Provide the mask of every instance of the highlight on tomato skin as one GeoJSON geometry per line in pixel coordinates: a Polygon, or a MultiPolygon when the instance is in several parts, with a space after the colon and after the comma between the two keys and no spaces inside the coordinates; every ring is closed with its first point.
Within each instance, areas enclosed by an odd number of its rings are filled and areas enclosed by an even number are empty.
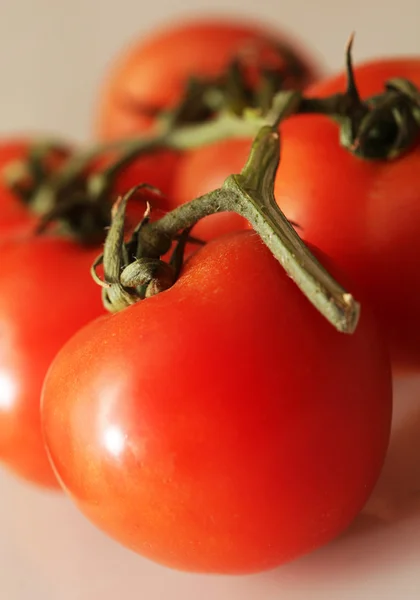
{"type": "Polygon", "coordinates": [[[134,42],[124,50],[109,69],[97,103],[95,130],[99,139],[113,139],[147,131],[155,122],[154,110],[170,109],[179,103],[189,77],[214,77],[223,73],[233,59],[246,53],[257,63],[265,61],[270,65],[279,63],[279,70],[286,71],[291,60],[289,53],[294,54],[294,64],[284,84],[301,90],[319,77],[322,70],[313,58],[313,54],[291,36],[282,31],[246,20],[222,17],[203,17],[171,23],[134,42]],[[278,51],[277,44],[285,45],[285,51],[278,51]]]}
{"type": "Polygon", "coordinates": [[[357,331],[351,336],[338,333],[312,306],[255,234],[243,231],[211,242],[189,258],[178,281],[168,290],[112,315],[104,316],[79,331],[59,352],[46,377],[42,397],[42,426],[51,462],[66,492],[89,519],[118,542],[144,556],[175,569],[207,573],[246,574],[273,568],[323,545],[343,531],[365,504],[381,470],[390,434],[392,390],[388,353],[365,304],[357,331]]]}

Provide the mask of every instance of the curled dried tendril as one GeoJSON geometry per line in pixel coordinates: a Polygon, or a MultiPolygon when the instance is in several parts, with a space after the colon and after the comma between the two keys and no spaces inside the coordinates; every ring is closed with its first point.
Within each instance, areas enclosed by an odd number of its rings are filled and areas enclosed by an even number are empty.
{"type": "Polygon", "coordinates": [[[142,219],[131,235],[128,241],[124,241],[125,218],[127,203],[132,197],[140,192],[151,191],[156,192],[156,188],[147,184],[141,184],[128,192],[125,196],[118,198],[112,209],[112,223],[108,233],[104,248],[104,253],[97,258],[91,268],[91,273],[95,282],[102,287],[102,297],[105,308],[110,312],[116,312],[141,300],[150,297],[167,289],[173,285],[179,276],[183,264],[185,248],[187,242],[202,244],[201,240],[189,237],[191,228],[184,229],[177,238],[174,249],[168,262],[161,260],[161,256],[167,253],[172,245],[172,240],[161,236],[157,239],[149,240],[141,234],[144,228],[150,221],[151,209],[150,203],[146,201],[146,209],[142,219]],[[103,264],[104,276],[102,280],[97,272],[97,268],[103,264]]]}
{"type": "Polygon", "coordinates": [[[338,119],[341,123],[341,144],[355,154],[366,159],[386,159],[391,160],[396,158],[406,151],[418,140],[420,132],[420,93],[416,86],[407,80],[403,79],[394,79],[386,82],[382,93],[363,101],[358,90],[352,60],[352,49],[354,38],[352,33],[346,48],[346,60],[347,88],[344,96],[348,102],[345,109],[338,119]]]}

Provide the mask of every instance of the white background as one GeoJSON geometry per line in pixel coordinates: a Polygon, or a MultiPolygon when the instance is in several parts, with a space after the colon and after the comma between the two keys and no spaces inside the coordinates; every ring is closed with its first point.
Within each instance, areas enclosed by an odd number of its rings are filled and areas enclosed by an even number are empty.
{"type": "MultiPolygon", "coordinates": [[[[420,598],[420,380],[407,380],[397,384],[395,432],[386,468],[377,490],[366,510],[350,532],[328,547],[296,563],[263,575],[239,578],[190,576],[173,572],[152,564],[118,547],[87,523],[65,499],[35,491],[0,471],[0,598],[6,600],[112,600],[116,597],[126,600],[298,600],[412,600],[420,598]]],[[[200,2],[173,0],[146,2],[139,0],[0,0],[0,132],[42,131],[66,135],[73,139],[87,140],[91,134],[91,122],[97,86],[111,57],[134,36],[169,18],[200,11],[200,2]]],[[[246,0],[228,4],[217,0],[212,3],[212,10],[258,17],[300,34],[302,40],[315,47],[318,55],[329,69],[341,68],[344,44],[351,30],[356,30],[355,59],[384,54],[418,53],[420,46],[418,0],[383,1],[293,0],[246,0]]]]}

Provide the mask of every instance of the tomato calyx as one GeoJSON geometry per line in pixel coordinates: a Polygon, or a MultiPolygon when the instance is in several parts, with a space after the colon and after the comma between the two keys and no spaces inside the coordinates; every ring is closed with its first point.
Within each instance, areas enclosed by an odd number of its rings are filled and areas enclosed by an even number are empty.
{"type": "MultiPolygon", "coordinates": [[[[102,286],[104,307],[111,312],[116,312],[148,296],[168,288],[175,282],[180,269],[171,264],[167,267],[163,266],[162,256],[167,253],[173,240],[182,235],[178,245],[184,243],[190,229],[202,218],[219,212],[234,211],[248,220],[279,262],[312,303],[337,330],[346,333],[353,333],[358,323],[360,306],[349,293],[336,282],[311,253],[280,209],[274,199],[274,184],[280,157],[280,137],[277,129],[279,121],[295,109],[300,100],[299,96],[290,94],[272,125],[263,126],[254,140],[248,161],[240,174],[229,176],[222,187],[177,208],[157,221],[151,222],[147,213],[137,229],[135,239],[125,244],[123,238],[125,208],[135,189],[118,202],[104,247],[104,252],[94,263],[92,271],[95,281],[102,286]],[[104,280],[99,279],[95,268],[102,263],[104,268],[104,280]]],[[[182,245],[178,255],[182,253],[182,245]]]]}
{"type": "Polygon", "coordinates": [[[169,251],[173,240],[163,234],[143,238],[142,231],[149,222],[151,209],[148,202],[143,218],[133,232],[128,241],[124,242],[125,222],[125,214],[128,201],[135,195],[153,189],[147,184],[140,184],[129,191],[124,197],[120,197],[114,205],[112,213],[113,219],[104,248],[104,253],[97,258],[91,268],[91,272],[94,279],[103,289],[102,297],[105,308],[110,312],[117,312],[141,299],[147,298],[167,289],[173,285],[179,275],[183,260],[183,253],[190,229],[185,230],[181,235],[169,262],[162,261],[160,257],[169,251]],[[105,281],[101,280],[96,273],[96,268],[103,263],[105,281]]]}
{"type": "Polygon", "coordinates": [[[50,176],[52,171],[54,162],[62,161],[63,163],[67,159],[71,152],[70,148],[65,144],[59,141],[53,140],[36,140],[28,149],[28,156],[23,160],[13,161],[5,167],[1,175],[4,180],[6,186],[19,198],[21,202],[29,206],[34,196],[50,176]]]}
{"type": "MultiPolygon", "coordinates": [[[[82,244],[96,244],[103,241],[105,236],[105,228],[109,225],[111,209],[113,203],[112,188],[119,174],[127,167],[140,158],[163,150],[182,151],[202,145],[229,138],[252,138],[276,109],[272,108],[264,117],[257,111],[248,109],[245,114],[238,115],[231,111],[221,111],[213,120],[192,124],[181,124],[175,113],[168,119],[160,121],[152,132],[137,139],[126,139],[96,146],[74,153],[59,169],[48,177],[41,178],[39,184],[29,191],[25,200],[31,211],[40,217],[37,233],[42,233],[52,224],[57,225],[62,232],[70,235],[82,244]],[[99,170],[92,170],[92,164],[111,152],[115,158],[110,165],[99,170]]],[[[281,92],[278,97],[283,101],[283,96],[281,92]]],[[[178,112],[182,116],[182,105],[178,112]]]]}
{"type": "Polygon", "coordinates": [[[130,111],[141,113],[158,121],[164,128],[169,121],[173,126],[200,123],[216,117],[223,110],[240,116],[246,110],[253,110],[263,115],[269,111],[275,94],[283,90],[301,89],[303,81],[309,79],[309,68],[289,45],[271,41],[269,56],[263,56],[268,50],[266,46],[260,48],[255,42],[243,46],[232,59],[223,73],[215,77],[201,77],[191,76],[187,81],[180,102],[169,110],[162,109],[158,106],[139,104],[128,99],[130,111]]]}
{"type": "Polygon", "coordinates": [[[354,37],[352,34],[346,48],[346,62],[347,88],[345,92],[336,94],[326,98],[303,98],[299,113],[315,113],[328,115],[340,125],[340,144],[358,157],[369,160],[392,160],[397,158],[405,152],[419,139],[420,131],[420,91],[410,81],[403,79],[394,79],[386,82],[384,92],[362,101],[357,88],[352,61],[352,48],[354,37]]]}
{"type": "Polygon", "coordinates": [[[24,160],[14,161],[6,166],[3,172],[5,183],[18,200],[28,207],[28,211],[39,218],[34,233],[42,233],[53,224],[58,229],[58,233],[68,234],[85,244],[96,244],[105,238],[104,227],[109,226],[111,209],[114,199],[110,198],[109,187],[103,186],[101,190],[91,188],[91,182],[87,170],[92,160],[107,150],[106,146],[86,153],[77,153],[67,145],[58,141],[37,141],[28,147],[27,156],[24,160]]]}
{"type": "Polygon", "coordinates": [[[385,92],[368,100],[371,109],[360,125],[353,142],[349,149],[357,155],[363,158],[392,160],[398,157],[408,150],[418,141],[420,133],[420,92],[410,81],[402,79],[394,79],[387,82],[385,92]]]}

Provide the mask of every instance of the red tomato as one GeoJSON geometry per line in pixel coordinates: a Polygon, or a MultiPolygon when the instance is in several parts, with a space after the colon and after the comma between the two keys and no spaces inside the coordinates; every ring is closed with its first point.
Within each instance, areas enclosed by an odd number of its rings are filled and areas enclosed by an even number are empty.
{"type": "MultiPolygon", "coordinates": [[[[336,261],[364,290],[387,336],[394,365],[397,370],[420,370],[420,317],[418,307],[418,295],[420,291],[420,273],[418,266],[417,250],[420,237],[420,143],[399,158],[391,161],[365,160],[356,157],[339,145],[337,125],[325,117],[308,115],[290,118],[282,126],[282,159],[278,173],[275,193],[277,202],[288,218],[298,223],[306,240],[319,247],[336,261]]],[[[420,85],[420,60],[408,60],[378,61],[367,63],[355,69],[356,82],[363,96],[381,91],[387,78],[408,75],[416,85],[420,85]]],[[[320,96],[344,90],[343,78],[336,77],[311,88],[311,93],[320,96]]]]}
{"type": "MultiPolygon", "coordinates": [[[[12,192],[7,184],[5,176],[5,170],[13,163],[17,161],[26,161],[29,157],[29,152],[34,141],[27,138],[15,138],[3,140],[0,144],[0,234],[4,234],[8,231],[17,227],[24,227],[34,222],[34,218],[23,201],[13,192],[12,192]]],[[[70,149],[67,153],[64,149],[62,151],[54,150],[48,155],[45,166],[50,170],[56,169],[70,155],[70,149]]]]}
{"type": "Polygon", "coordinates": [[[0,249],[3,262],[0,277],[0,460],[9,468],[24,478],[41,485],[53,487],[58,485],[47,459],[41,434],[39,408],[42,383],[50,363],[63,344],[82,326],[102,313],[103,309],[97,287],[91,279],[89,269],[99,249],[85,249],[71,241],[49,236],[40,236],[30,239],[26,236],[1,241],[0,249]]]}
{"type": "Polygon", "coordinates": [[[279,70],[289,73],[292,69],[287,53],[293,53],[300,69],[285,79],[285,85],[302,88],[315,79],[318,69],[309,57],[296,48],[296,42],[287,40],[284,34],[245,21],[221,19],[201,19],[170,25],[135,43],[122,54],[109,73],[100,97],[96,126],[96,131],[100,138],[109,139],[127,136],[146,130],[155,120],[148,109],[158,110],[171,108],[179,102],[187,81],[193,75],[200,77],[215,77],[223,73],[230,62],[240,54],[246,55],[249,61],[272,66],[278,64],[279,70]],[[278,43],[285,45],[286,50],[279,56],[278,43]]]}
{"type": "Polygon", "coordinates": [[[44,385],[42,407],[43,428],[50,457],[61,483],[86,516],[111,536],[138,553],[175,568],[200,572],[245,573],[269,569],[322,545],[342,531],[363,506],[380,471],[388,441],[391,412],[391,380],[387,353],[365,308],[354,336],[339,334],[309,303],[256,235],[246,231],[211,242],[188,261],[178,282],[170,289],[120,312],[97,320],[81,330],[61,350],[50,369],[44,385]]]}

